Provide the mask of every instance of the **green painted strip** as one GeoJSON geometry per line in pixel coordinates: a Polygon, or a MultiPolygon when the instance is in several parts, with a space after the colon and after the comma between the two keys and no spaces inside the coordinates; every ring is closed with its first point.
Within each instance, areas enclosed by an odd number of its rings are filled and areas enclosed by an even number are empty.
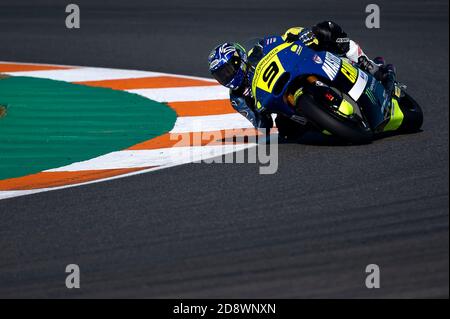
{"type": "Polygon", "coordinates": [[[127,92],[108,89],[91,87],[50,80],[22,77],[11,77],[0,80],[0,106],[6,106],[6,115],[0,119],[0,179],[18,177],[50,169],[93,158],[110,152],[124,149],[168,132],[175,125],[176,113],[166,105],[127,92]]]}

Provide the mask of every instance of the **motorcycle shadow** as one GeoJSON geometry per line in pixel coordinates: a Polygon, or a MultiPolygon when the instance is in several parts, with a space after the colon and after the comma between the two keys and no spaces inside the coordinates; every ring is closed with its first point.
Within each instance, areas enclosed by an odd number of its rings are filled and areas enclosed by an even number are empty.
{"type": "Polygon", "coordinates": [[[336,137],[332,136],[328,136],[316,131],[309,131],[304,133],[301,137],[297,138],[289,139],[279,138],[279,144],[298,144],[316,146],[347,146],[351,145],[351,144],[336,137]]]}
{"type": "Polygon", "coordinates": [[[409,132],[401,132],[395,131],[379,133],[373,137],[375,138],[372,140],[375,141],[391,137],[399,136],[403,136],[414,135],[422,133],[423,131],[422,129],[418,129],[420,130],[409,132]]]}
{"type": "MultiPolygon", "coordinates": [[[[301,137],[294,139],[289,139],[279,138],[279,144],[298,144],[316,146],[333,146],[337,147],[348,146],[358,146],[357,144],[353,144],[336,137],[332,136],[325,135],[320,132],[316,131],[310,131],[304,133],[301,137]]],[[[407,135],[412,135],[421,133],[424,130],[420,130],[416,132],[386,132],[380,133],[374,136],[373,142],[387,138],[396,136],[407,135]]]]}

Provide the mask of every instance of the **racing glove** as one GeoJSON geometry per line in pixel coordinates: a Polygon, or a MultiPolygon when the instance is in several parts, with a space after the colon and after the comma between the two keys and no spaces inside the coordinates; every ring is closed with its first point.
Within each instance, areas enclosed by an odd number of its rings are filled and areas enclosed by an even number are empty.
{"type": "Polygon", "coordinates": [[[301,40],[306,46],[317,45],[319,44],[319,41],[316,36],[312,31],[313,30],[305,29],[305,31],[304,31],[299,34],[299,40],[301,40]]]}
{"type": "Polygon", "coordinates": [[[284,41],[289,43],[300,40],[301,41],[307,46],[314,45],[312,44],[318,45],[319,42],[316,36],[312,31],[311,29],[308,29],[300,27],[293,27],[295,28],[290,28],[284,35],[283,37],[284,41]]]}

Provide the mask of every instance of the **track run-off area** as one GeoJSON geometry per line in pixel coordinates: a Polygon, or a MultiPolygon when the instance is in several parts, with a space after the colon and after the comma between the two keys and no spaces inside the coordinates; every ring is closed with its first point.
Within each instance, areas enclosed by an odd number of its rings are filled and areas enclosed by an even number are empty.
{"type": "MultiPolygon", "coordinates": [[[[10,167],[20,165],[18,172],[30,170],[27,166],[48,166],[62,157],[67,164],[57,167],[49,167],[45,170],[11,178],[0,177],[0,199],[2,199],[96,182],[148,172],[191,162],[203,160],[253,147],[254,143],[223,143],[224,139],[236,129],[248,129],[246,135],[258,134],[244,117],[233,110],[230,104],[227,90],[209,79],[144,71],[101,68],[0,62],[0,72],[9,77],[0,82],[0,104],[7,104],[7,94],[14,86],[17,90],[8,94],[19,100],[17,108],[27,109],[27,115],[16,114],[15,117],[28,116],[27,126],[38,127],[34,130],[28,131],[15,122],[8,132],[3,132],[7,117],[1,122],[2,142],[0,146],[0,161],[4,175],[17,173],[10,167]],[[112,115],[119,124],[140,128],[139,134],[133,131],[129,134],[138,135],[142,140],[125,148],[89,157],[82,161],[74,161],[75,156],[62,152],[65,148],[81,140],[82,144],[74,152],[86,152],[85,148],[102,149],[106,141],[98,135],[107,135],[113,144],[127,130],[123,127],[115,135],[118,124],[109,120],[112,115]],[[142,106],[140,112],[132,109],[139,100],[127,104],[116,96],[107,96],[112,93],[110,89],[128,92],[131,97],[139,96],[158,103],[142,106]],[[52,86],[34,85],[30,78],[51,80],[56,84],[62,81],[77,84],[69,87],[52,86]],[[102,89],[100,97],[94,98],[77,91],[85,86],[102,89]],[[151,109],[166,108],[173,109],[173,116],[161,111],[152,113],[151,109]],[[46,131],[42,140],[28,140],[27,133],[34,137],[46,131]],[[83,118],[83,107],[86,114],[96,113],[93,120],[83,118]],[[62,91],[69,91],[68,101],[61,100],[62,91]],[[88,140],[82,135],[87,131],[92,131],[92,136],[88,140]],[[79,134],[72,132],[83,123],[84,127],[79,134]],[[44,95],[43,102],[32,104],[40,95],[44,95]],[[104,108],[113,103],[117,104],[117,109],[104,108]],[[49,111],[46,103],[56,104],[49,111]],[[193,134],[199,134],[200,140],[193,138],[193,134]],[[21,79],[10,85],[5,82],[21,79]],[[64,113],[68,108],[70,113],[65,118],[64,113]],[[96,130],[98,122],[105,124],[96,130]],[[48,163],[35,164],[40,161],[48,163]]],[[[16,106],[6,105],[8,117],[13,117],[16,106]]]]}

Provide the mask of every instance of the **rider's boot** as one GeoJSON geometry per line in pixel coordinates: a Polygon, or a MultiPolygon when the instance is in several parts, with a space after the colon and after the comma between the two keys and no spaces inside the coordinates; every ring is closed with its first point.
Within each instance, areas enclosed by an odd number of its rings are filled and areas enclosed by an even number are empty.
{"type": "Polygon", "coordinates": [[[390,64],[387,65],[380,68],[381,74],[381,81],[383,85],[384,86],[388,96],[392,96],[392,94],[396,80],[396,69],[394,65],[390,64]]]}
{"type": "Polygon", "coordinates": [[[377,57],[373,59],[373,62],[379,66],[385,65],[385,59],[382,57],[377,57]]]}
{"type": "Polygon", "coordinates": [[[357,65],[363,70],[369,73],[378,79],[377,76],[379,70],[381,66],[371,61],[365,56],[361,56],[358,58],[358,62],[357,65]]]}

